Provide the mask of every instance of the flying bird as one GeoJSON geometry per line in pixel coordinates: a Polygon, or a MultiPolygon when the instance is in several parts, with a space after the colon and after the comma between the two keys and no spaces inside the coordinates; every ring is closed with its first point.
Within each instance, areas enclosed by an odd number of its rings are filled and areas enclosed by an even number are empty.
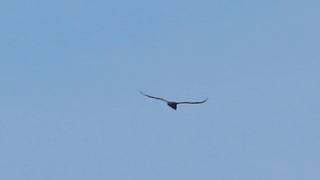
{"type": "Polygon", "coordinates": [[[207,97],[205,100],[201,101],[197,101],[193,102],[185,101],[178,102],[174,101],[170,101],[163,98],[151,96],[142,92],[143,91],[139,91],[140,93],[141,94],[147,97],[159,100],[166,102],[168,106],[169,106],[173,109],[175,110],[177,109],[177,105],[180,104],[200,104],[205,103],[208,99],[207,97]]]}

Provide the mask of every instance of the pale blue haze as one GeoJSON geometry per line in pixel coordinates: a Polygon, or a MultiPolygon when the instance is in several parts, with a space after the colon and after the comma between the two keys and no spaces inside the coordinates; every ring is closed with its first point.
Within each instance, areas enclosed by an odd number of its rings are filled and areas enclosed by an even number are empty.
{"type": "Polygon", "coordinates": [[[210,180],[320,180],[320,2],[313,0],[272,0],[266,1],[206,0],[202,1],[180,0],[137,1],[121,0],[57,0],[53,1],[33,0],[5,0],[0,3],[0,180],[210,180]],[[178,100],[200,100],[208,96],[209,100],[206,104],[194,106],[183,105],[174,111],[162,103],[140,96],[139,90],[157,96],[178,100]]]}

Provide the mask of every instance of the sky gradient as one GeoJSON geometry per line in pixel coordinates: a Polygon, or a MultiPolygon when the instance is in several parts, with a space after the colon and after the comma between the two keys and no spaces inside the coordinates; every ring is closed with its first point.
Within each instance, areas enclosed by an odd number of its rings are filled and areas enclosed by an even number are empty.
{"type": "Polygon", "coordinates": [[[206,0],[202,1],[178,0],[146,1],[63,0],[49,1],[32,0],[26,1],[11,0],[0,2],[0,86],[0,180],[19,180],[23,179],[38,180],[72,179],[77,180],[93,179],[100,180],[195,180],[283,180],[320,179],[320,110],[320,50],[319,1],[278,0],[264,1],[206,0]],[[152,95],[175,100],[201,100],[208,97],[209,101],[201,105],[180,105],[176,112],[163,103],[141,96],[140,90],[152,95]]]}

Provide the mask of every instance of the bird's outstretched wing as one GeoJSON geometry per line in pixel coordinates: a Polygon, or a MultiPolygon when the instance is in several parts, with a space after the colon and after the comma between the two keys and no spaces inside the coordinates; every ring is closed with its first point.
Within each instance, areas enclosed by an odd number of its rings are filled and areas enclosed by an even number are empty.
{"type": "Polygon", "coordinates": [[[141,91],[139,91],[140,93],[141,94],[147,97],[159,100],[166,102],[169,102],[167,100],[162,98],[151,96],[146,94],[141,91]]]}
{"type": "Polygon", "coordinates": [[[177,102],[177,104],[200,104],[205,103],[208,99],[207,97],[206,99],[202,101],[190,102],[187,101],[183,102],[177,102]]]}

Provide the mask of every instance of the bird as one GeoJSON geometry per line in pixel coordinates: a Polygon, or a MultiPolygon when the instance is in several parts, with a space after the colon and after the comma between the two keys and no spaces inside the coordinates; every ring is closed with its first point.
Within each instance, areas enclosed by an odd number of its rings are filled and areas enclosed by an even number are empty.
{"type": "Polygon", "coordinates": [[[177,109],[177,105],[180,104],[200,104],[204,103],[209,99],[207,98],[202,101],[191,101],[193,102],[187,101],[183,101],[179,102],[175,101],[170,101],[163,98],[153,96],[143,93],[145,92],[139,91],[141,95],[142,94],[144,96],[149,97],[147,98],[151,98],[159,100],[166,102],[168,106],[175,110],[177,109]]]}

